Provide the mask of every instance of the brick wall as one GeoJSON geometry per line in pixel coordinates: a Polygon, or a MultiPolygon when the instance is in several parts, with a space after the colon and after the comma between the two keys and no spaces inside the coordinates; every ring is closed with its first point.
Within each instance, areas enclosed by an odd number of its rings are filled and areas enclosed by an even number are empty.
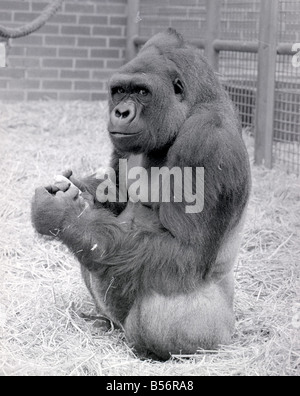
{"type": "MultiPolygon", "coordinates": [[[[127,0],[65,0],[62,9],[39,31],[29,36],[11,41],[11,47],[8,54],[7,68],[0,68],[0,100],[36,100],[48,98],[58,100],[98,100],[106,98],[106,83],[113,71],[124,63],[124,57],[126,38],[127,0]]],[[[19,26],[33,20],[49,4],[49,0],[0,0],[0,24],[9,27],[19,26]]]]}
{"type": "MultiPolygon", "coordinates": [[[[106,83],[112,73],[124,63],[125,59],[127,8],[127,0],[65,0],[62,9],[39,31],[28,37],[12,41],[8,59],[8,68],[0,68],[0,100],[35,100],[48,98],[58,100],[93,100],[106,99],[106,83]]],[[[149,37],[156,33],[169,27],[175,28],[188,39],[204,38],[206,29],[206,0],[140,0],[139,31],[141,36],[149,37]]],[[[257,40],[259,26],[260,0],[222,0],[222,8],[220,24],[220,39],[257,40]]],[[[7,26],[20,26],[36,17],[51,0],[0,0],[0,24],[7,26]]],[[[281,23],[280,40],[284,42],[299,42],[299,31],[296,18],[291,20],[293,13],[281,23]]],[[[282,0],[282,13],[294,6],[291,2],[282,0]]]]}
{"type": "Polygon", "coordinates": [[[200,38],[205,34],[206,20],[206,0],[140,0],[140,34],[145,37],[149,37],[160,31],[170,27],[174,28],[185,36],[185,38],[190,39],[200,38]]]}

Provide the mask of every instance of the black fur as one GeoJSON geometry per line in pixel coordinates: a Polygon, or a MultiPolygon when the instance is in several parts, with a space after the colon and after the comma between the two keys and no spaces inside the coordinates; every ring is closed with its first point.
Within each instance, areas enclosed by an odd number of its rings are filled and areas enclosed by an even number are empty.
{"type": "MultiPolygon", "coordinates": [[[[58,230],[57,237],[68,246],[79,259],[87,285],[98,304],[100,299],[111,318],[124,327],[129,341],[139,350],[148,350],[165,359],[173,352],[193,353],[198,348],[210,348],[226,342],[232,326],[232,288],[226,285],[236,256],[236,248],[232,248],[232,256],[221,252],[229,237],[241,224],[249,196],[250,180],[248,157],[241,135],[240,125],[231,102],[207,62],[196,49],[190,47],[176,31],[171,29],[150,39],[137,57],[118,72],[110,81],[110,98],[109,103],[111,118],[108,128],[115,148],[112,159],[112,167],[118,172],[118,160],[140,154],[143,166],[149,170],[154,166],[205,168],[205,182],[204,211],[196,214],[185,214],[185,203],[129,204],[124,211],[126,205],[120,203],[101,205],[96,201],[96,190],[100,181],[92,177],[79,181],[70,176],[71,181],[93,197],[94,205],[84,211],[82,198],[67,198],[55,207],[55,213],[50,213],[56,198],[53,194],[49,197],[39,189],[36,194],[32,209],[33,223],[39,232],[49,235],[49,230],[58,230]],[[184,308],[173,307],[177,325],[172,324],[163,308],[157,310],[157,321],[161,323],[151,334],[155,319],[149,300],[156,304],[159,300],[171,302],[178,297],[184,308]],[[187,329],[184,304],[186,295],[187,313],[190,305],[188,298],[195,292],[204,294],[203,301],[199,298],[199,322],[187,329]],[[129,122],[117,118],[127,107],[131,102],[136,116],[129,114],[129,122]],[[172,328],[172,335],[167,336],[169,324],[172,328]],[[211,306],[203,302],[211,297],[211,306]],[[224,300],[218,297],[219,287],[224,300]],[[124,135],[136,132],[134,137],[124,135]]],[[[191,323],[196,315],[191,312],[191,323]]]]}

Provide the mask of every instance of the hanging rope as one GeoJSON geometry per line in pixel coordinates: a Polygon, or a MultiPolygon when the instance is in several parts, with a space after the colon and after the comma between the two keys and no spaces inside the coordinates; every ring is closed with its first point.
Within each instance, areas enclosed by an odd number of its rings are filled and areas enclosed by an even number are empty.
{"type": "Polygon", "coordinates": [[[0,37],[7,39],[13,39],[23,37],[29,35],[34,32],[40,29],[58,10],[61,6],[64,0],[55,0],[50,5],[46,7],[42,14],[33,21],[19,28],[6,28],[0,25],[0,37]]]}

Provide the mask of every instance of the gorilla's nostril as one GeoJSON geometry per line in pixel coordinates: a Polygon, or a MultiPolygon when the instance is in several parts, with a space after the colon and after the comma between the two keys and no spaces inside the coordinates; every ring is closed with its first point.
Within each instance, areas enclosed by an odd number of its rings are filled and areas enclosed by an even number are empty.
{"type": "Polygon", "coordinates": [[[120,111],[118,110],[115,111],[115,116],[118,118],[122,117],[122,115],[120,111]]]}
{"type": "Polygon", "coordinates": [[[128,110],[124,112],[123,111],[122,116],[123,118],[127,118],[130,114],[130,111],[128,110]]]}

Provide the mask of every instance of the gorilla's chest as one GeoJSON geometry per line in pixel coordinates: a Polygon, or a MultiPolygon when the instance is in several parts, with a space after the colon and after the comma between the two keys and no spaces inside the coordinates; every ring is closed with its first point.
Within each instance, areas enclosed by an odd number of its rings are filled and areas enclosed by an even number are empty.
{"type": "Polygon", "coordinates": [[[133,224],[137,225],[137,221],[141,225],[153,225],[157,223],[157,227],[160,224],[157,212],[154,208],[154,204],[151,200],[151,187],[155,183],[151,176],[151,166],[147,165],[147,160],[142,153],[139,155],[131,155],[128,160],[127,165],[127,180],[128,202],[126,208],[119,217],[122,223],[126,224],[132,229],[133,224]]]}

